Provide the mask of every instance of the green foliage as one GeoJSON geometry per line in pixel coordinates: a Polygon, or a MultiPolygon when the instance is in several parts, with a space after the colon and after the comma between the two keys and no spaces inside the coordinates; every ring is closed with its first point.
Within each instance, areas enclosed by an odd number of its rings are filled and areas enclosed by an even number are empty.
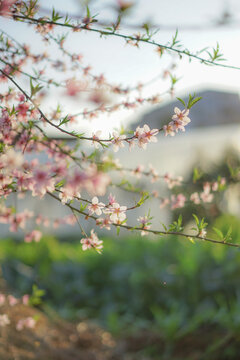
{"type": "Polygon", "coordinates": [[[196,216],[198,215],[192,214],[192,217],[193,215],[195,221],[196,227],[193,227],[192,230],[194,230],[198,231],[198,233],[202,232],[200,231],[206,228],[208,224],[209,223],[206,223],[204,218],[201,219],[201,220],[196,216]]]}
{"type": "Polygon", "coordinates": [[[189,98],[187,106],[188,110],[189,109],[193,106],[199,101],[203,98],[201,97],[196,97],[195,93],[193,96],[190,94],[189,93],[189,98]]]}
{"type": "Polygon", "coordinates": [[[184,227],[182,225],[182,215],[180,214],[177,220],[178,221],[173,221],[173,223],[169,225],[169,227],[168,231],[171,232],[179,232],[183,231],[184,227]]]}
{"type": "Polygon", "coordinates": [[[180,41],[178,39],[178,29],[177,29],[173,37],[172,36],[172,41],[171,45],[172,49],[174,47],[178,48],[181,47],[180,41]]]}
{"type": "Polygon", "coordinates": [[[45,294],[45,290],[41,289],[40,289],[34,284],[32,287],[32,293],[29,299],[29,304],[34,306],[41,305],[42,303],[42,298],[45,294]]]}
{"type": "Polygon", "coordinates": [[[203,176],[203,172],[196,167],[193,169],[193,183],[195,183],[203,176]]]}
{"type": "MultiPolygon", "coordinates": [[[[186,105],[185,101],[182,99],[178,97],[177,98],[183,105],[184,107],[189,109],[195,105],[196,103],[202,99],[202,97],[196,97],[196,94],[193,95],[189,94],[188,104],[186,105]]],[[[172,85],[174,85],[177,80],[177,78],[175,82],[174,83],[172,79],[172,85]]]]}
{"type": "Polygon", "coordinates": [[[32,78],[30,78],[30,88],[31,94],[30,96],[31,98],[37,94],[43,87],[44,86],[41,86],[38,84],[34,86],[32,80],[32,78]]]}
{"type": "Polygon", "coordinates": [[[62,119],[60,121],[58,127],[60,127],[60,126],[65,124],[69,122],[70,120],[69,116],[67,115],[62,119]]]}
{"type": "MultiPolygon", "coordinates": [[[[11,240],[1,240],[0,245],[0,258],[2,265],[3,274],[8,283],[18,294],[31,293],[34,284],[34,298],[42,297],[43,293],[38,292],[45,290],[44,302],[53,307],[63,316],[72,319],[95,319],[116,335],[126,332],[134,332],[140,329],[155,331],[169,346],[184,337],[196,334],[204,329],[217,329],[218,333],[225,334],[222,338],[218,336],[215,342],[211,342],[206,350],[210,358],[215,359],[212,354],[224,343],[225,336],[240,336],[240,307],[239,290],[240,252],[236,249],[195,242],[194,246],[189,242],[174,237],[149,239],[140,237],[125,239],[116,237],[104,240],[105,249],[101,257],[94,251],[83,252],[79,240],[69,239],[60,242],[51,237],[45,237],[41,242],[32,244],[21,243],[11,240]]],[[[240,238],[240,225],[238,219],[228,216],[218,218],[214,226],[225,239],[229,229],[229,224],[232,224],[232,242],[240,238]]],[[[204,220],[195,217],[196,226],[205,226],[204,220]]],[[[181,218],[176,222],[181,228],[181,218]]]]}
{"type": "Polygon", "coordinates": [[[221,61],[225,61],[224,57],[223,59],[223,55],[224,54],[220,53],[219,43],[218,42],[215,49],[213,46],[212,51],[212,53],[208,51],[205,51],[208,53],[209,57],[209,58],[212,62],[221,61]]]}
{"type": "Polygon", "coordinates": [[[60,14],[56,12],[54,8],[52,10],[52,16],[51,20],[54,22],[56,22],[61,19],[62,19],[62,16],[58,15],[60,14]]]}

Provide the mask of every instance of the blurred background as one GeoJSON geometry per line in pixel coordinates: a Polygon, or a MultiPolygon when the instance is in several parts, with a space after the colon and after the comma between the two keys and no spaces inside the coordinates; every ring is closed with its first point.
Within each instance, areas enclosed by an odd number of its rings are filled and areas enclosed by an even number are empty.
{"type": "MultiPolygon", "coordinates": [[[[94,323],[103,328],[122,342],[111,359],[129,359],[214,360],[240,359],[240,253],[238,249],[181,240],[176,237],[156,238],[132,236],[122,231],[118,238],[114,232],[102,232],[99,238],[103,239],[105,248],[102,256],[92,252],[86,253],[81,250],[79,228],[70,224],[63,228],[43,227],[44,237],[38,244],[27,244],[22,242],[21,233],[10,234],[5,225],[0,224],[0,255],[3,277],[10,292],[17,296],[32,292],[33,286],[42,290],[43,302],[37,306],[55,319],[59,315],[66,320],[82,324],[94,323]]],[[[96,34],[82,33],[72,34],[67,44],[69,50],[83,55],[84,66],[91,65],[95,74],[103,74],[107,80],[130,87],[140,83],[149,83],[141,91],[142,97],[160,96],[160,101],[156,105],[148,104],[132,109],[120,109],[114,113],[100,114],[90,122],[80,117],[74,128],[87,134],[101,130],[104,135],[121,126],[133,130],[146,123],[152,128],[158,128],[170,121],[175,106],[182,107],[175,97],[187,99],[189,94],[195,93],[203,99],[194,106],[190,114],[191,121],[186,132],[171,138],[161,136],[157,144],[151,144],[146,151],[134,149],[130,152],[124,148],[116,156],[125,167],[133,168],[141,163],[147,170],[150,163],[161,175],[168,172],[175,176],[182,176],[187,183],[191,182],[196,168],[203,181],[215,181],[218,175],[230,179],[228,189],[220,193],[214,204],[198,205],[197,210],[189,203],[181,212],[186,222],[191,225],[191,214],[196,211],[200,217],[206,217],[210,226],[218,228],[224,235],[232,226],[232,242],[240,242],[240,188],[239,184],[240,154],[240,105],[239,98],[240,70],[209,66],[184,58],[180,62],[177,56],[160,57],[147,43],[138,48],[126,46],[122,39],[112,38],[100,38],[96,34]],[[169,94],[173,78],[178,80],[169,94]],[[169,71],[171,76],[163,77],[165,71],[169,71]]],[[[53,7],[62,14],[77,18],[85,16],[87,4],[93,14],[98,14],[99,21],[107,25],[116,20],[121,6],[127,6],[123,13],[122,28],[125,33],[138,33],[143,23],[151,24],[153,29],[160,29],[154,38],[161,43],[170,42],[177,29],[182,44],[192,52],[214,46],[218,42],[227,64],[239,67],[240,13],[240,4],[238,0],[218,0],[195,2],[189,0],[177,1],[138,0],[134,1],[44,1],[40,2],[40,14],[50,15],[53,7]]],[[[22,43],[30,43],[33,50],[47,51],[55,55],[55,50],[42,43],[38,35],[29,30],[29,26],[1,18],[1,28],[22,43]]],[[[128,218],[130,223],[150,209],[155,228],[162,222],[168,224],[178,218],[179,210],[162,209],[158,200],[154,198],[151,204],[147,203],[128,218]]],[[[56,89],[44,100],[43,107],[48,113],[59,104],[68,112],[77,113],[86,106],[84,100],[76,101],[63,96],[61,90],[56,89]]],[[[29,196],[18,206],[36,211],[48,218],[55,214],[59,217],[66,216],[67,212],[47,198],[34,202],[29,196]]],[[[164,197],[170,193],[164,184],[148,184],[141,178],[135,185],[150,191],[156,190],[164,197]]],[[[129,200],[129,195],[116,189],[118,201],[124,204],[129,200]]],[[[129,95],[129,102],[136,97],[137,91],[129,95]]],[[[92,225],[85,221],[84,228],[91,229],[92,225]]],[[[56,133],[47,128],[49,135],[56,137],[56,133]]],[[[45,69],[47,75],[52,69],[45,69]]]]}

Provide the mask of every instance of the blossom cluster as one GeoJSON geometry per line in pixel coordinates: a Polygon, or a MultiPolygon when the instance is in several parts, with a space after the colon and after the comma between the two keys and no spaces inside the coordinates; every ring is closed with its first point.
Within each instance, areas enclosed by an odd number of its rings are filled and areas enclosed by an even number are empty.
{"type": "Polygon", "coordinates": [[[91,233],[90,237],[82,238],[80,242],[81,242],[83,251],[87,250],[88,249],[94,248],[97,252],[101,253],[102,247],[103,249],[102,241],[98,239],[98,237],[92,228],[91,233]]]}
{"type": "Polygon", "coordinates": [[[89,215],[91,215],[95,214],[99,216],[103,214],[106,216],[103,218],[97,218],[96,220],[96,224],[101,228],[105,228],[109,230],[110,230],[110,225],[113,224],[117,225],[125,223],[126,219],[126,215],[127,207],[125,206],[120,206],[120,204],[116,202],[115,197],[110,194],[108,198],[109,202],[109,203],[105,205],[104,203],[100,202],[99,201],[97,197],[92,198],[92,202],[88,207],[89,215]]]}
{"type": "Polygon", "coordinates": [[[175,107],[174,109],[174,113],[175,113],[172,117],[172,121],[168,123],[169,124],[163,126],[163,129],[165,133],[165,136],[170,135],[170,136],[174,136],[179,130],[184,131],[185,131],[185,126],[191,121],[189,117],[188,118],[189,113],[189,109],[185,109],[181,111],[179,108],[175,107]]]}
{"type": "MultiPolygon", "coordinates": [[[[94,219],[98,227],[109,229],[113,226],[134,229],[134,225],[127,225],[126,210],[134,210],[143,204],[146,199],[144,187],[139,192],[128,180],[127,172],[139,178],[143,175],[149,178],[152,184],[160,180],[164,181],[172,192],[168,198],[160,197],[157,189],[151,189],[151,195],[161,200],[161,207],[169,204],[171,211],[183,207],[190,201],[195,204],[212,202],[216,191],[221,190],[223,185],[219,181],[212,183],[204,183],[202,191],[187,195],[185,189],[180,191],[174,187],[183,186],[183,179],[166,173],[162,175],[150,164],[146,171],[140,163],[133,169],[124,168],[111,154],[111,149],[116,152],[127,144],[130,150],[137,145],[142,149],[146,149],[148,144],[157,142],[157,137],[161,132],[167,135],[173,136],[180,131],[185,131],[186,125],[190,123],[189,110],[199,98],[189,96],[188,106],[183,102],[185,109],[174,108],[174,115],[169,123],[158,129],[150,129],[149,125],[138,126],[134,132],[115,131],[106,139],[102,138],[100,131],[93,132],[91,137],[77,132],[75,127],[80,116],[86,119],[91,119],[102,113],[111,113],[120,109],[135,109],[139,105],[159,103],[166,94],[173,94],[175,80],[171,73],[175,66],[175,61],[156,78],[172,80],[170,89],[164,93],[144,96],[145,84],[138,84],[131,87],[109,82],[103,74],[96,74],[86,62],[83,54],[69,50],[66,37],[56,35],[57,22],[55,10],[51,16],[45,16],[40,19],[34,17],[38,10],[37,2],[3,0],[0,5],[0,15],[27,22],[40,36],[46,46],[56,46],[61,56],[55,56],[45,51],[39,54],[32,50],[30,45],[23,44],[3,31],[0,38],[1,48],[1,58],[0,81],[6,91],[1,94],[0,125],[0,195],[2,199],[0,206],[0,222],[9,225],[11,231],[23,230],[25,243],[39,242],[42,236],[41,226],[47,227],[52,221],[54,227],[67,224],[73,225],[78,224],[84,234],[77,216],[94,219]],[[64,205],[72,213],[67,217],[59,219],[50,219],[40,214],[36,214],[28,210],[17,210],[22,207],[10,205],[13,196],[20,201],[27,195],[42,199],[48,196],[64,205]],[[50,111],[44,102],[51,93],[52,87],[58,87],[61,94],[68,97],[78,106],[80,102],[90,104],[90,109],[85,109],[80,105],[80,111],[74,114],[68,113],[59,105],[50,111]],[[110,187],[116,186],[129,193],[140,194],[141,200],[129,207],[118,203],[114,196],[110,195],[106,204],[97,197],[109,195],[110,187]],[[52,139],[48,134],[49,128],[64,137],[73,139],[74,143],[68,145],[60,139],[52,139]],[[119,171],[118,182],[111,176],[111,170],[119,171]],[[93,152],[89,147],[85,147],[86,141],[98,150],[93,152]],[[30,87],[25,88],[26,80],[30,81],[30,87]],[[34,67],[34,74],[29,70],[34,67]]],[[[90,30],[94,18],[88,14],[76,24],[72,20],[67,24],[60,18],[62,22],[61,26],[67,26],[72,31],[90,30]]],[[[101,249],[102,244],[93,230],[90,235],[81,240],[84,249],[92,248],[101,249]]],[[[147,41],[143,34],[135,34],[132,38],[124,37],[127,43],[139,46],[141,41],[147,41]]],[[[146,216],[137,217],[143,235],[150,227],[150,219],[146,216]]],[[[158,54],[164,55],[164,46],[158,46],[158,54]]],[[[114,37],[116,28],[112,33],[114,37]]]]}
{"type": "Polygon", "coordinates": [[[114,152],[117,152],[120,148],[124,147],[124,143],[126,142],[130,145],[129,146],[130,151],[135,145],[136,141],[137,141],[139,148],[146,149],[147,144],[151,142],[156,143],[157,141],[156,135],[159,133],[159,129],[152,129],[152,131],[146,123],[142,128],[138,127],[136,129],[133,136],[129,138],[126,137],[126,135],[120,135],[116,132],[113,132],[113,137],[112,141],[113,147],[114,152]]]}

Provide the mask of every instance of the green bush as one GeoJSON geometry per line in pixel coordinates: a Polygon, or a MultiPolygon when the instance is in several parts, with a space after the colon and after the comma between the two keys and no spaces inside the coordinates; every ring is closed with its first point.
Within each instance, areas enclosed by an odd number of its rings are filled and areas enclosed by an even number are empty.
{"type": "MultiPolygon", "coordinates": [[[[30,293],[33,283],[46,291],[45,302],[55,309],[63,316],[72,319],[94,318],[115,333],[125,330],[133,331],[137,329],[148,328],[159,331],[165,339],[171,341],[195,330],[204,325],[217,326],[240,335],[240,253],[237,249],[219,245],[211,245],[201,242],[192,243],[172,237],[151,239],[137,237],[129,239],[125,238],[105,239],[105,248],[102,256],[93,251],[82,252],[80,242],[60,242],[51,237],[46,237],[38,244],[27,244],[10,240],[1,240],[0,246],[3,274],[8,283],[18,294],[30,293]]],[[[217,220],[215,226],[225,232],[231,222],[233,229],[233,240],[240,239],[240,229],[239,220],[225,215],[217,220]]]]}

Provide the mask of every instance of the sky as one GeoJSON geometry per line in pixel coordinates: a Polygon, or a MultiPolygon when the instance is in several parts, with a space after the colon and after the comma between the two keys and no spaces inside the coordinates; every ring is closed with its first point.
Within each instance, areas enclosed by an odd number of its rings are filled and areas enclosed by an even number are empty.
{"type": "MultiPolygon", "coordinates": [[[[192,52],[207,47],[215,46],[218,41],[227,63],[236,66],[240,66],[239,54],[240,30],[240,0],[203,0],[199,1],[185,0],[135,0],[135,5],[131,13],[125,19],[125,23],[132,24],[147,22],[163,26],[153,39],[161,44],[171,40],[177,27],[181,43],[192,52]],[[233,15],[233,21],[228,25],[217,27],[213,26],[221,17],[226,10],[233,15]],[[196,31],[195,26],[201,28],[196,31]]],[[[103,73],[108,81],[129,85],[134,85],[140,82],[144,83],[162,73],[169,62],[169,58],[159,57],[153,47],[147,44],[140,45],[140,49],[134,47],[126,46],[123,40],[115,38],[100,39],[98,35],[91,33],[82,32],[72,35],[68,43],[69,49],[84,54],[84,61],[92,66],[95,74],[103,73]]],[[[203,65],[196,61],[189,62],[185,57],[182,61],[177,61],[178,65],[174,72],[179,80],[176,86],[176,96],[208,88],[240,92],[240,71],[231,69],[203,65]]],[[[105,133],[123,123],[127,123],[149,110],[149,106],[143,106],[137,111],[119,111],[110,116],[103,115],[85,127],[89,131],[101,129],[105,133]]],[[[39,42],[33,36],[28,26],[11,21],[7,19],[0,18],[0,27],[21,42],[31,43],[32,48],[39,50],[39,42]]],[[[56,10],[76,15],[84,13],[81,0],[43,0],[39,2],[45,10],[50,9],[54,6],[56,10]]],[[[98,18],[105,21],[114,19],[114,12],[110,10],[117,0],[96,0],[89,3],[92,14],[99,13],[98,18]]],[[[164,92],[168,87],[169,83],[161,80],[153,83],[145,89],[145,96],[164,92]]],[[[76,112],[81,110],[77,104],[68,101],[65,106],[70,110],[76,112]]],[[[54,101],[58,101],[51,96],[45,106],[49,107],[54,106],[54,101]]],[[[123,29],[123,33],[137,33],[135,29],[123,29]]]]}

